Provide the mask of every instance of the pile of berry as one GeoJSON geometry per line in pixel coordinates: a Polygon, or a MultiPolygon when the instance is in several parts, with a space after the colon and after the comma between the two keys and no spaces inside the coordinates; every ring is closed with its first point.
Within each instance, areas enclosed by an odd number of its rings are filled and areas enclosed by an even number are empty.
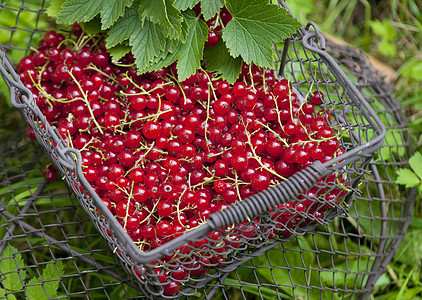
{"type": "MultiPolygon", "coordinates": [[[[51,125],[55,125],[66,144],[81,151],[84,176],[139,248],[144,251],[156,248],[205,222],[211,213],[275,185],[316,160],[325,162],[345,152],[339,145],[339,134],[329,124],[331,114],[318,106],[325,98],[321,92],[310,92],[309,100],[300,101],[288,79],[279,80],[272,70],[245,65],[239,78],[233,86],[215,74],[201,70],[183,82],[179,82],[174,66],[138,76],[130,53],[117,64],[110,60],[101,37],[84,35],[78,25],[74,25],[70,37],[53,31],[47,32],[39,47],[20,61],[17,70],[23,83],[33,93],[36,103],[51,125]]],[[[189,248],[184,249],[186,268],[175,265],[174,270],[158,268],[154,271],[165,286],[165,292],[171,295],[179,291],[181,281],[188,277],[205,273],[208,267],[224,263],[227,251],[234,248],[257,229],[258,225],[251,226],[244,223],[243,233],[219,241],[219,251],[212,251],[207,257],[199,255],[188,257],[189,248]]],[[[293,228],[303,219],[299,214],[287,212],[292,208],[297,212],[307,212],[315,218],[322,218],[325,208],[311,208],[313,201],[305,200],[279,206],[280,213],[273,214],[273,220],[281,225],[267,234],[272,238],[276,234],[289,235],[289,231],[281,230],[287,224],[293,228]]],[[[322,197],[334,202],[344,190],[315,188],[307,192],[308,199],[322,197]]],[[[221,232],[213,232],[203,241],[189,244],[205,252],[211,244],[207,240],[221,240],[221,232]]],[[[176,256],[163,258],[170,266],[176,256]]],[[[334,174],[325,181],[340,181],[334,174]]],[[[28,133],[33,136],[31,127],[28,133]]]]}

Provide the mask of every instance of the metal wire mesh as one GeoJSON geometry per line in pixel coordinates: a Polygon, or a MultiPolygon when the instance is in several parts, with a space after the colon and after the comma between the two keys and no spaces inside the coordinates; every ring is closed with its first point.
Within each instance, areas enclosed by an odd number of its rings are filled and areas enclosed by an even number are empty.
{"type": "MultiPolygon", "coordinates": [[[[414,194],[394,184],[394,174],[397,169],[408,165],[410,143],[407,135],[406,120],[400,112],[400,104],[392,98],[392,88],[383,82],[365,58],[363,53],[353,48],[330,45],[332,52],[380,116],[385,116],[389,134],[375,159],[371,163],[372,174],[364,175],[362,192],[350,209],[350,215],[336,218],[332,224],[314,230],[306,235],[281,244],[248,262],[241,265],[227,276],[209,283],[199,291],[206,297],[230,299],[235,296],[247,299],[258,297],[264,299],[270,297],[283,299],[289,295],[311,299],[320,298],[365,298],[375,288],[378,277],[382,275],[404,234],[409,221],[414,200],[414,194]]],[[[55,264],[59,261],[67,262],[71,267],[56,277],[61,282],[58,290],[64,297],[79,296],[87,297],[98,292],[111,299],[117,294],[122,298],[141,297],[142,293],[132,288],[131,281],[124,278],[123,271],[98,234],[92,230],[92,225],[72,194],[68,192],[62,184],[46,184],[41,174],[40,156],[46,158],[40,149],[19,135],[2,145],[0,161],[1,165],[0,182],[2,249],[12,246],[14,250],[12,260],[16,268],[1,271],[3,289],[5,279],[23,271],[39,276],[47,264],[55,264]],[[83,243],[88,250],[78,251],[83,243]],[[19,265],[19,255],[23,260],[25,265],[19,265]]],[[[28,278],[17,277],[23,285],[16,291],[8,291],[3,298],[11,299],[9,294],[24,295],[24,289],[30,286],[28,278]]],[[[41,281],[38,285],[46,284],[41,281]]]]}
{"type": "MultiPolygon", "coordinates": [[[[221,277],[218,272],[213,276],[218,282],[209,282],[201,291],[210,298],[215,293],[226,298],[237,294],[247,298],[257,293],[262,298],[270,296],[282,298],[287,295],[300,296],[312,299],[319,293],[318,298],[336,298],[339,291],[345,296],[371,291],[376,278],[380,275],[397,247],[409,219],[411,200],[405,201],[405,191],[391,185],[395,180],[389,175],[402,165],[406,165],[409,142],[406,135],[405,121],[400,113],[398,104],[391,97],[389,87],[383,84],[363,58],[362,54],[336,47],[332,49],[344,56],[338,58],[341,65],[346,67],[351,79],[355,79],[358,87],[387,126],[394,130],[393,137],[387,135],[386,142],[376,159],[371,162],[372,173],[362,173],[367,184],[361,195],[349,208],[350,216],[343,216],[336,219],[329,225],[319,227],[306,236],[298,237],[284,243],[277,241],[268,247],[254,253],[244,252],[242,258],[233,257],[231,268],[236,270],[221,277]],[[330,260],[330,265],[322,263],[330,260]],[[250,257],[254,258],[245,264],[250,257]]],[[[56,264],[62,257],[54,254],[57,247],[67,249],[65,253],[61,252],[64,259],[75,261],[76,274],[60,274],[60,290],[68,295],[78,294],[88,296],[91,291],[102,290],[109,297],[110,290],[126,297],[138,294],[127,286],[135,286],[117,272],[111,274],[109,269],[119,268],[115,262],[107,261],[98,265],[97,252],[110,256],[106,249],[99,250],[94,246],[87,245],[88,253],[80,254],[71,248],[73,241],[77,242],[98,239],[98,234],[89,234],[91,225],[85,217],[71,215],[71,221],[65,213],[79,206],[75,201],[63,207],[57,205],[57,198],[69,198],[68,192],[49,191],[45,198],[45,187],[42,193],[43,199],[50,199],[52,208],[44,210],[33,204],[32,199],[26,207],[23,201],[11,202],[2,202],[5,224],[11,224],[10,219],[15,220],[28,219],[27,223],[34,226],[29,228],[20,221],[15,221],[20,227],[10,226],[3,240],[9,243],[23,238],[27,243],[19,244],[18,253],[46,253],[54,259],[46,261],[29,255],[33,262],[26,263],[33,274],[42,275],[41,271],[49,262],[56,264]],[[39,245],[32,240],[28,240],[27,236],[35,233],[44,238],[40,233],[48,229],[52,229],[51,237],[39,245]],[[83,288],[75,292],[67,289],[69,277],[71,281],[76,278],[83,288]],[[57,224],[44,224],[42,215],[57,213],[57,224]],[[97,278],[107,274],[110,281],[100,279],[101,285],[90,287],[92,273],[97,278]],[[10,215],[5,208],[16,208],[17,213],[10,215]],[[80,271],[79,264],[85,264],[86,271],[80,271]],[[75,234],[74,227],[79,225],[82,227],[75,234]],[[26,209],[19,209],[18,202],[26,209]],[[127,284],[120,286],[119,281],[127,284]]],[[[308,81],[305,76],[312,76],[312,72],[294,69],[291,63],[290,73],[297,76],[296,82],[308,81]]],[[[18,150],[6,151],[16,146],[14,141],[7,143],[3,161],[13,161],[18,150]]],[[[340,86],[329,90],[330,84],[325,84],[326,92],[335,94],[335,99],[341,99],[344,92],[340,86]]],[[[18,256],[14,254],[13,259],[19,269],[3,274],[6,278],[25,269],[16,262],[18,256]]],[[[22,293],[25,286],[31,286],[28,275],[26,279],[20,278],[23,288],[10,293],[22,293]]],[[[17,191],[6,186],[5,194],[14,196],[17,191]]],[[[31,190],[35,188],[32,183],[25,183],[19,187],[31,190]]],[[[16,175],[25,181],[28,173],[18,171],[16,175]]],[[[46,286],[45,282],[33,284],[46,286]]],[[[192,288],[198,288],[193,282],[192,288]]],[[[330,82],[329,76],[324,80],[330,82]]],[[[38,199],[36,193],[32,198],[38,199]]],[[[316,58],[313,63],[319,64],[316,58]]],[[[13,48],[11,43],[7,48],[13,48]]]]}
{"type": "Polygon", "coordinates": [[[376,73],[363,52],[351,47],[330,44],[330,50],[386,125],[388,132],[384,144],[370,164],[371,173],[367,173],[363,176],[361,193],[349,209],[349,215],[340,216],[327,226],[322,226],[302,237],[297,237],[270,250],[260,256],[241,266],[227,277],[221,278],[216,284],[209,284],[214,288],[202,291],[209,296],[216,295],[225,299],[230,299],[230,292],[237,291],[237,295],[246,299],[256,297],[264,299],[272,297],[282,299],[290,297],[308,299],[366,299],[376,286],[376,282],[385,270],[404,235],[411,218],[411,214],[415,199],[415,190],[407,190],[393,182],[398,168],[407,167],[411,145],[406,127],[406,120],[400,109],[400,103],[393,98],[393,89],[376,73]]]}

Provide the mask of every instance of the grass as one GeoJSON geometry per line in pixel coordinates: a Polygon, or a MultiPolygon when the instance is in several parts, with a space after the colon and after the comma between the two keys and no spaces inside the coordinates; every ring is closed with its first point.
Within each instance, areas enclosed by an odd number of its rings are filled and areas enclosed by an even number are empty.
{"type": "MultiPolygon", "coordinates": [[[[310,0],[296,1],[290,0],[288,4],[300,20],[313,20],[321,30],[365,51],[389,67],[388,72],[396,90],[395,97],[401,101],[410,121],[411,133],[416,151],[422,150],[421,126],[422,120],[422,23],[421,4],[416,0],[389,1],[361,0],[328,0],[314,1],[310,0]]],[[[420,202],[421,196],[419,192],[416,209],[408,231],[396,254],[387,267],[387,271],[376,284],[371,299],[420,299],[422,295],[422,273],[421,269],[422,249],[422,212],[420,202]]],[[[297,277],[292,279],[279,269],[274,273],[263,267],[259,274],[261,280],[289,283],[293,280],[300,285],[306,285],[308,280],[317,286],[319,280],[329,281],[338,278],[332,273],[327,273],[331,278],[319,278],[312,273],[305,279],[300,269],[291,273],[297,277]]],[[[280,267],[286,267],[287,262],[300,266],[304,263],[314,261],[315,257],[311,252],[303,256],[293,255],[282,260],[280,255],[286,253],[279,249],[269,253],[267,258],[254,260],[253,264],[268,266],[269,259],[280,267]]],[[[0,136],[12,135],[20,116],[10,108],[3,97],[0,101],[0,136]]],[[[276,294],[272,288],[263,288],[259,290],[247,285],[244,290],[252,299],[255,294],[269,299],[282,295],[287,298],[292,298],[288,289],[281,287],[276,294]]],[[[307,236],[287,246],[300,252],[301,247],[305,247],[312,243],[312,236],[307,236]]],[[[17,15],[6,16],[0,15],[2,26],[11,26],[17,15]]],[[[28,191],[23,190],[16,192],[17,202],[28,196],[28,191]]],[[[343,245],[341,240],[330,240],[334,248],[340,250],[343,245]]],[[[242,278],[250,279],[247,267],[238,271],[242,278]]],[[[230,291],[232,296],[242,297],[240,289],[233,287],[230,291]]],[[[27,42],[28,37],[23,34],[16,36],[23,44],[27,42]]],[[[235,285],[239,283],[238,279],[228,278],[226,283],[235,285]]],[[[107,257],[98,254],[96,258],[107,264],[107,257]]],[[[87,247],[83,245],[74,245],[74,249],[82,251],[87,247]]],[[[349,250],[357,245],[351,241],[346,241],[349,250]]],[[[50,205],[52,201],[38,202],[41,207],[50,205]]],[[[297,296],[306,296],[306,291],[298,289],[297,296]]],[[[119,290],[110,290],[110,294],[116,293],[122,298],[119,290]]],[[[60,198],[63,202],[56,205],[69,205],[64,198],[60,198]]],[[[65,270],[72,267],[71,263],[65,262],[65,270]]],[[[81,287],[72,282],[74,291],[81,287]]],[[[92,297],[101,297],[101,290],[92,297]]],[[[14,50],[12,57],[21,55],[14,50]]],[[[9,38],[3,35],[1,41],[5,41],[9,38]]],[[[30,26],[30,22],[23,24],[19,26],[30,26]]],[[[103,243],[100,239],[93,243],[103,243]]],[[[318,242],[327,242],[324,238],[318,242]]],[[[19,202],[21,207],[25,202],[19,202]]],[[[30,279],[36,276],[32,273],[30,279]]],[[[35,176],[34,181],[39,180],[35,176]]]]}

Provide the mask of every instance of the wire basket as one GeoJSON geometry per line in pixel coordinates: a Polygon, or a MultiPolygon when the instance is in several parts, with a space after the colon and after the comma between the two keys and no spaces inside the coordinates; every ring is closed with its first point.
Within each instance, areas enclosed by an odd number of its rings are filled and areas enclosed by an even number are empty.
{"type": "Polygon", "coordinates": [[[323,50],[325,43],[316,26],[311,23],[286,42],[283,51],[277,51],[280,55],[279,65],[298,91],[304,96],[312,85],[327,95],[324,106],[333,116],[332,126],[341,126],[347,135],[342,141],[342,147],[346,149],[346,153],[323,164],[317,162],[271,190],[268,190],[212,215],[206,224],[156,249],[142,254],[104,205],[84,178],[81,168],[81,156],[76,150],[67,148],[57,131],[46,123],[46,119],[35,105],[31,95],[23,86],[3,53],[0,71],[10,88],[12,104],[20,110],[28,123],[34,127],[39,141],[47,151],[58,169],[63,173],[69,186],[77,196],[81,204],[103,236],[108,242],[127,271],[140,281],[145,294],[166,296],[163,292],[163,287],[166,283],[159,280],[160,275],[153,271],[160,265],[162,272],[170,272],[179,266],[189,271],[187,278],[180,281],[185,286],[181,293],[185,295],[192,295],[208,282],[227,274],[254,257],[266,252],[293,236],[302,235],[318,225],[324,225],[339,215],[346,215],[349,208],[353,203],[361,177],[366,174],[365,168],[372,158],[375,151],[382,145],[385,132],[384,125],[355,87],[332,58],[323,50]],[[303,196],[311,187],[324,188],[334,190],[342,188],[336,181],[318,180],[333,173],[339,178],[346,178],[350,190],[343,203],[312,197],[303,196]],[[224,253],[225,262],[192,266],[192,261],[187,260],[192,254],[187,255],[179,254],[178,258],[168,261],[173,251],[191,241],[201,242],[189,244],[198,257],[224,253]],[[313,211],[300,212],[294,206],[290,208],[277,208],[281,203],[293,202],[298,203],[309,201],[315,202],[313,211]],[[213,237],[208,234],[212,231],[220,231],[222,239],[228,247],[221,248],[213,237]],[[274,221],[274,215],[288,213],[290,217],[281,225],[274,221]],[[198,277],[194,274],[200,268],[211,269],[205,275],[198,277]],[[313,215],[317,210],[324,211],[324,218],[321,220],[313,215]],[[277,238],[273,238],[269,233],[275,231],[277,238]],[[72,155],[77,156],[76,163],[72,155]],[[98,208],[102,214],[97,213],[98,208]]]}
{"type": "MultiPolygon", "coordinates": [[[[373,289],[382,283],[374,284],[384,271],[403,237],[410,219],[415,197],[414,191],[404,189],[394,184],[394,175],[399,168],[408,166],[410,143],[406,126],[406,120],[400,112],[400,104],[392,97],[393,91],[373,69],[363,53],[353,48],[329,44],[329,51],[383,121],[388,130],[387,138],[370,165],[373,173],[363,174],[361,194],[356,197],[348,215],[340,215],[329,225],[316,228],[303,237],[296,237],[241,265],[227,276],[210,282],[199,290],[203,298],[220,298],[266,299],[271,298],[302,297],[307,299],[324,298],[367,298],[373,289]],[[320,243],[319,238],[326,242],[331,239],[331,243],[320,243]]],[[[57,265],[64,262],[71,266],[56,275],[60,297],[94,297],[99,294],[108,299],[123,298],[140,298],[142,294],[133,289],[133,283],[123,277],[117,261],[104,259],[114,257],[103,242],[98,243],[98,233],[92,231],[92,223],[70,192],[45,183],[42,176],[40,160],[46,156],[24,138],[23,133],[3,142],[0,148],[0,206],[2,239],[0,243],[4,261],[10,261],[14,269],[0,269],[1,286],[5,292],[0,298],[13,299],[22,295],[28,299],[31,287],[46,288],[52,280],[44,277],[42,271],[48,264],[57,265]],[[14,277],[17,283],[14,291],[6,289],[5,280],[14,277]],[[28,276],[22,277],[23,272],[32,273],[39,278],[38,282],[29,283],[28,276]],[[3,250],[14,246],[12,253],[7,254],[3,250]],[[27,265],[19,264],[21,256],[27,265]],[[84,245],[85,251],[77,250],[84,245]]],[[[49,292],[47,298],[57,298],[49,292]]]]}

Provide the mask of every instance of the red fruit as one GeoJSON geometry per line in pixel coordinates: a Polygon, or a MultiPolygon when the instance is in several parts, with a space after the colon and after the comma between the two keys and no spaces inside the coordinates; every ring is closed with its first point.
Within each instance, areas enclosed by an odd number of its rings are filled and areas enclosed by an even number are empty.
{"type": "Polygon", "coordinates": [[[49,166],[43,166],[42,171],[47,182],[52,182],[56,181],[58,177],[55,168],[51,165],[47,165],[49,166]]]}
{"type": "Polygon", "coordinates": [[[288,97],[291,92],[291,83],[286,79],[282,79],[282,80],[274,85],[273,90],[274,95],[281,99],[288,97]]]}
{"type": "Polygon", "coordinates": [[[216,29],[211,29],[213,30],[209,30],[208,33],[207,42],[206,40],[205,45],[210,46],[214,46],[218,44],[220,40],[220,34],[218,30],[216,29]]]}
{"type": "Polygon", "coordinates": [[[171,280],[168,284],[164,286],[164,292],[168,295],[174,295],[178,293],[180,289],[180,283],[176,281],[171,280]]]}
{"type": "Polygon", "coordinates": [[[36,140],[36,137],[35,132],[33,128],[34,127],[28,126],[27,129],[26,133],[27,133],[28,138],[32,140],[36,140]]]}
{"type": "Polygon", "coordinates": [[[158,122],[154,121],[148,121],[144,126],[142,130],[143,135],[147,138],[151,139],[155,139],[159,137],[161,130],[160,125],[158,122]]]}
{"type": "Polygon", "coordinates": [[[311,96],[311,100],[315,105],[319,105],[323,103],[324,99],[324,94],[322,92],[314,91],[311,96]]]}

